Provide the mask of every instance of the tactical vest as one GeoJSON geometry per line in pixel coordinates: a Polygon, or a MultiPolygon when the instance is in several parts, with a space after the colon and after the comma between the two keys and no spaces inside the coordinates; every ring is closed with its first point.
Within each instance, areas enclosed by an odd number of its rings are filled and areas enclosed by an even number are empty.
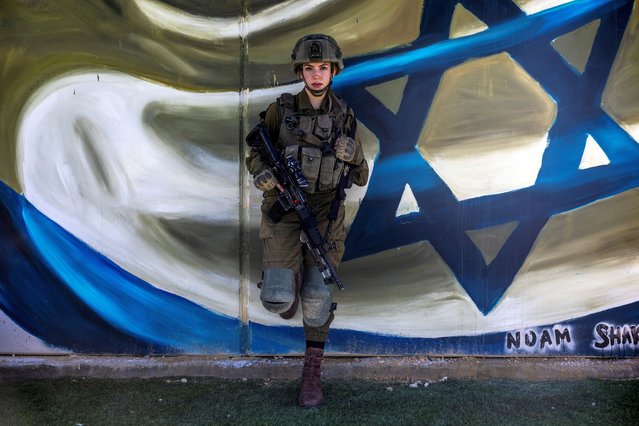
{"type": "Polygon", "coordinates": [[[328,112],[311,115],[303,114],[299,111],[295,96],[289,93],[284,93],[277,101],[281,119],[279,134],[279,143],[284,147],[286,155],[291,155],[299,161],[302,173],[308,181],[309,186],[305,189],[307,193],[330,191],[336,188],[344,168],[344,163],[335,157],[334,146],[335,139],[343,134],[348,135],[353,118],[346,103],[330,92],[327,95],[331,104],[328,112]]]}

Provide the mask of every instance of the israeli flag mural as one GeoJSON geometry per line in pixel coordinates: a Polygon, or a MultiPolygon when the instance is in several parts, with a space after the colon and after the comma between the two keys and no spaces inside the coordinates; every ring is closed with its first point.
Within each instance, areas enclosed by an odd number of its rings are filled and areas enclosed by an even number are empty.
{"type": "Polygon", "coordinates": [[[338,305],[328,344],[331,353],[382,354],[565,355],[636,356],[639,344],[639,12],[633,0],[405,0],[396,2],[335,0],[216,2],[153,0],[66,2],[45,8],[36,1],[0,5],[0,42],[2,100],[0,146],[0,353],[231,354],[286,354],[304,351],[301,312],[288,322],[265,311],[259,300],[261,245],[258,235],[261,199],[242,163],[247,151],[242,139],[263,109],[281,93],[301,90],[287,63],[294,40],[305,33],[324,32],[335,36],[346,55],[345,70],[335,78],[333,89],[355,109],[371,174],[367,187],[351,189],[346,200],[348,232],[346,255],[339,271],[347,290],[336,295],[338,305]]]}

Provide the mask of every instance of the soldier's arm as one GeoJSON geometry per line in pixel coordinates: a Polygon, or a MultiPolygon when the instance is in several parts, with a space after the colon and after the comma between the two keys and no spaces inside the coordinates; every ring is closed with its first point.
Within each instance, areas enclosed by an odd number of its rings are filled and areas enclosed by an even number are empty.
{"type": "MultiPolygon", "coordinates": [[[[272,143],[276,145],[278,140],[280,115],[276,103],[273,103],[267,108],[264,123],[267,129],[272,143]]],[[[254,176],[255,176],[267,167],[266,166],[260,156],[256,149],[252,148],[250,151],[248,156],[245,161],[248,171],[254,176]]]]}
{"type": "Polygon", "coordinates": [[[358,148],[355,148],[363,154],[359,158],[362,158],[361,163],[359,164],[352,170],[351,175],[352,183],[359,186],[364,186],[368,182],[369,174],[369,169],[368,164],[365,158],[364,159],[361,137],[361,132],[358,130],[356,130],[354,139],[358,148]]]}
{"type": "Polygon", "coordinates": [[[348,114],[347,129],[349,129],[349,134],[354,140],[356,144],[356,149],[355,158],[360,158],[361,160],[356,164],[351,172],[350,180],[354,185],[363,186],[368,182],[369,174],[369,167],[363,153],[363,146],[361,138],[362,133],[359,129],[353,110],[349,107],[348,114]],[[353,129],[355,130],[354,135],[353,134],[353,129]]]}

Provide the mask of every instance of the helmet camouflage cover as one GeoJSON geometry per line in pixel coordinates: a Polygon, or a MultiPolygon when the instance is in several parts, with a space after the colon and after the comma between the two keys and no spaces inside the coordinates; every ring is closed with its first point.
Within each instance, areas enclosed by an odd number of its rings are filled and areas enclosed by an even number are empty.
{"type": "Polygon", "coordinates": [[[321,34],[309,34],[299,39],[295,45],[291,54],[292,62],[292,71],[297,72],[299,66],[308,62],[329,62],[335,64],[337,69],[336,72],[341,71],[344,67],[341,50],[335,39],[327,35],[321,34]]]}

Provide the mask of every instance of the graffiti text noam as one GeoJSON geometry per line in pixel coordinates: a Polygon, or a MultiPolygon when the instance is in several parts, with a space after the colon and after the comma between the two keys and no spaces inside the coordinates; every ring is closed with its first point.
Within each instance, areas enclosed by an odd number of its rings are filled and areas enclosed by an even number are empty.
{"type": "Polygon", "coordinates": [[[531,329],[523,331],[509,332],[506,336],[506,350],[521,349],[557,349],[562,347],[566,344],[571,343],[572,340],[569,328],[565,327],[554,326],[553,328],[549,329],[535,330],[531,329]]]}

